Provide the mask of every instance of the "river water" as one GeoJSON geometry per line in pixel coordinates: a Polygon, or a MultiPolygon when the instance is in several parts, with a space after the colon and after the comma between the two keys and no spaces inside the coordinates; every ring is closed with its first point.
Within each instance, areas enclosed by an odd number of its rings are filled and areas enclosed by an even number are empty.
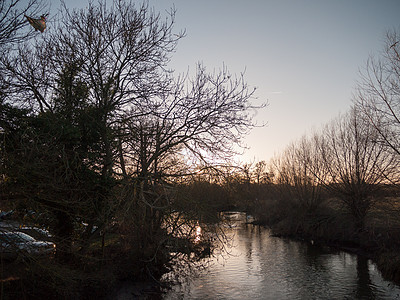
{"type": "Polygon", "coordinates": [[[271,236],[271,232],[264,228],[241,222],[243,215],[238,213],[236,217],[238,221],[226,231],[231,238],[234,246],[229,249],[230,255],[212,257],[210,267],[201,272],[189,282],[175,287],[165,295],[164,299],[268,299],[400,299],[400,287],[383,279],[373,262],[363,257],[324,247],[314,245],[309,242],[301,242],[271,236]]]}

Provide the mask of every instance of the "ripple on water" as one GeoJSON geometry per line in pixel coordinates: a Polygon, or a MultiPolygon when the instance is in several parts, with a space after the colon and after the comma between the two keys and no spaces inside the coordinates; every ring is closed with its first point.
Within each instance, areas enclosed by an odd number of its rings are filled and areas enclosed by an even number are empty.
{"type": "Polygon", "coordinates": [[[165,295],[164,299],[326,299],[400,299],[400,287],[384,280],[375,266],[370,260],[353,254],[335,251],[309,244],[270,236],[270,230],[249,225],[243,225],[230,229],[235,247],[231,251],[231,255],[227,259],[215,258],[209,269],[187,284],[175,288],[165,295]]]}

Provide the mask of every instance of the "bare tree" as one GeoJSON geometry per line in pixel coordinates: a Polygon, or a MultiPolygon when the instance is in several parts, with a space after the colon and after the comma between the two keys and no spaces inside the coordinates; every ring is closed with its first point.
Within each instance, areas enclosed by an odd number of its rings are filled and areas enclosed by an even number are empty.
{"type": "Polygon", "coordinates": [[[253,172],[254,174],[256,184],[267,183],[270,181],[269,175],[266,169],[267,165],[265,161],[263,160],[261,161],[259,161],[255,164],[253,172]]]}
{"type": "Polygon", "coordinates": [[[312,211],[320,205],[322,201],[322,185],[321,178],[325,178],[321,172],[315,146],[314,141],[304,137],[296,143],[291,144],[281,156],[274,159],[273,163],[275,170],[276,178],[274,178],[288,196],[307,211],[312,211]]]}
{"type": "Polygon", "coordinates": [[[120,124],[132,118],[149,113],[153,109],[152,96],[163,91],[170,82],[169,73],[165,71],[169,57],[181,35],[173,35],[174,11],[164,20],[144,4],[138,7],[123,1],[115,1],[112,7],[107,6],[105,0],[96,5],[90,3],[87,9],[70,11],[64,6],[61,11],[60,22],[54,25],[39,39],[18,45],[17,49],[1,57],[2,78],[8,87],[2,103],[10,111],[18,111],[27,122],[21,122],[13,127],[11,114],[5,115],[1,125],[5,130],[5,136],[17,144],[7,143],[7,148],[1,148],[8,165],[5,170],[18,185],[14,187],[22,197],[22,201],[29,207],[45,209],[52,214],[54,229],[63,241],[71,241],[74,232],[74,223],[83,221],[100,226],[113,212],[108,204],[113,203],[110,197],[116,179],[115,174],[118,156],[118,140],[120,124]],[[88,192],[93,188],[98,190],[94,193],[88,192]],[[21,134],[13,134],[15,129],[21,134]],[[103,213],[108,207],[108,214],[103,213]],[[29,168],[24,172],[24,166],[29,168]],[[30,127],[23,128],[23,124],[30,127]]]}
{"type": "MultiPolygon", "coordinates": [[[[203,170],[215,163],[215,159],[222,161],[229,159],[234,153],[233,146],[240,143],[242,136],[254,126],[249,112],[257,108],[250,101],[255,90],[249,89],[242,76],[238,77],[231,76],[225,68],[213,74],[207,73],[204,67],[199,64],[195,77],[191,79],[187,76],[183,76],[172,82],[172,89],[162,91],[151,100],[156,104],[152,111],[135,119],[130,117],[127,111],[126,122],[122,124],[121,133],[122,164],[127,169],[121,173],[131,175],[131,182],[139,193],[135,211],[140,212],[135,218],[138,237],[138,243],[155,257],[155,252],[162,248],[163,240],[155,239],[165,231],[161,225],[171,220],[170,216],[171,212],[183,207],[181,202],[165,193],[167,187],[179,176],[187,176],[188,172],[180,172],[170,163],[182,160],[189,161],[188,165],[200,162],[203,166],[203,170]]],[[[204,209],[197,211],[185,208],[185,212],[191,212],[185,218],[196,218],[200,221],[206,212],[204,205],[198,203],[191,206],[204,209]]],[[[186,198],[188,204],[193,201],[186,198]]]]}
{"type": "Polygon", "coordinates": [[[384,144],[400,155],[400,143],[399,139],[400,129],[400,37],[396,31],[392,31],[387,34],[385,47],[382,55],[378,58],[371,57],[367,62],[365,70],[361,75],[361,79],[358,85],[357,93],[355,96],[354,101],[359,110],[363,112],[368,119],[378,132],[377,141],[384,144]]]}
{"type": "Polygon", "coordinates": [[[126,159],[124,166],[132,165],[139,177],[158,181],[177,174],[162,173],[160,167],[173,156],[180,157],[185,156],[187,161],[190,156],[194,162],[200,162],[204,165],[215,163],[214,159],[225,160],[230,158],[235,152],[233,147],[238,144],[243,136],[254,126],[249,111],[258,108],[249,101],[253,97],[254,90],[249,90],[242,76],[234,79],[225,68],[220,73],[208,74],[203,66],[199,66],[194,80],[182,80],[188,77],[180,78],[171,84],[174,88],[152,99],[157,105],[152,112],[134,119],[127,114],[126,121],[123,125],[123,146],[126,159]]]}
{"type": "Polygon", "coordinates": [[[8,50],[14,45],[18,43],[22,42],[27,38],[33,35],[33,31],[28,29],[27,31],[22,29],[27,26],[27,21],[24,15],[30,15],[43,14],[43,10],[46,8],[42,0],[29,0],[28,2],[24,2],[20,0],[2,0],[0,3],[0,50],[2,51],[8,49],[8,50]]]}
{"type": "MultiPolygon", "coordinates": [[[[24,42],[34,35],[33,31],[28,29],[24,30],[24,27],[29,26],[25,17],[24,14],[34,15],[38,13],[43,13],[45,6],[42,0],[29,0],[27,3],[20,0],[0,0],[0,56],[7,56],[15,47],[15,46],[24,42]]],[[[5,79],[3,70],[0,67],[0,111],[5,109],[3,106],[6,97],[6,93],[8,93],[9,87],[5,79]]],[[[2,130],[0,126],[0,134],[2,130]]]]}
{"type": "Polygon", "coordinates": [[[355,221],[356,228],[360,230],[364,230],[365,220],[366,216],[376,201],[375,192],[380,188],[380,184],[388,182],[388,178],[396,174],[397,167],[395,157],[381,144],[376,142],[378,132],[354,109],[348,114],[340,117],[326,126],[319,138],[316,139],[320,158],[322,159],[324,172],[326,172],[326,177],[323,181],[324,185],[340,199],[348,209],[355,221]]]}
{"type": "Polygon", "coordinates": [[[135,112],[130,118],[148,113],[154,106],[149,99],[153,94],[158,93],[169,83],[170,79],[163,75],[165,66],[181,35],[172,35],[174,15],[172,10],[169,20],[164,21],[144,4],[137,8],[122,1],[115,1],[114,6],[108,9],[105,2],[100,2],[98,6],[90,4],[87,10],[70,11],[66,8],[62,9],[61,23],[53,30],[49,30],[44,38],[31,45],[20,46],[14,57],[3,57],[4,70],[10,90],[8,98],[12,101],[39,111],[53,111],[55,105],[53,95],[57,88],[57,77],[66,64],[75,64],[80,71],[79,76],[89,87],[87,102],[97,108],[99,117],[98,126],[102,141],[103,162],[102,169],[103,176],[111,176],[113,172],[113,161],[114,157],[112,132],[127,109],[135,112]]]}
{"type": "MultiPolygon", "coordinates": [[[[167,68],[170,57],[183,34],[173,35],[174,11],[164,20],[145,4],[137,6],[117,0],[110,7],[103,0],[97,5],[90,3],[88,9],[71,11],[63,6],[59,23],[53,25],[40,40],[20,45],[16,51],[0,59],[2,70],[9,89],[5,98],[6,105],[20,112],[27,121],[27,128],[17,128],[19,135],[13,135],[11,120],[6,118],[7,136],[19,147],[7,147],[7,159],[9,174],[23,193],[23,202],[30,207],[39,207],[52,215],[57,233],[65,240],[71,241],[72,237],[81,234],[75,228],[87,222],[88,233],[96,224],[104,234],[113,216],[117,216],[123,238],[129,236],[129,248],[140,260],[140,268],[150,268],[153,275],[164,269],[173,252],[183,250],[173,247],[178,235],[169,230],[178,220],[171,215],[176,210],[177,196],[171,178],[181,176],[182,158],[210,165],[214,159],[228,159],[234,152],[234,146],[240,144],[242,137],[254,126],[251,113],[256,107],[250,102],[255,90],[248,87],[242,74],[236,77],[229,74],[226,68],[209,74],[200,64],[193,79],[186,75],[175,78],[167,68]],[[24,174],[24,160],[31,163],[25,180],[18,180],[20,174],[24,174]]],[[[179,238],[194,242],[191,235],[196,222],[187,218],[187,224],[191,224],[187,235],[179,238]]]]}

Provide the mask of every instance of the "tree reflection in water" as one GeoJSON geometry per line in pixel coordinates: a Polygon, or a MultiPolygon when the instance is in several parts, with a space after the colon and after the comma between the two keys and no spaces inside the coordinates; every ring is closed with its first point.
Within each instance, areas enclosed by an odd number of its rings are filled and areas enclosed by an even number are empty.
{"type": "Polygon", "coordinates": [[[225,255],[223,259],[218,256],[212,259],[210,265],[200,276],[192,278],[189,283],[176,287],[165,295],[164,299],[289,299],[399,299],[400,287],[384,280],[371,261],[363,257],[331,249],[314,245],[308,242],[299,242],[288,239],[273,237],[268,229],[243,223],[238,225],[238,217],[231,213],[230,217],[237,222],[227,229],[227,235],[232,238],[232,243],[234,247],[230,249],[230,255],[225,255]]]}

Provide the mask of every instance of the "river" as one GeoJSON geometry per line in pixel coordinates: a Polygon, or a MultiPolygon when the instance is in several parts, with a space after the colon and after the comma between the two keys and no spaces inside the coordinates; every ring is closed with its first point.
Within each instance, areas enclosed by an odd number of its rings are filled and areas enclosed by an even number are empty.
{"type": "Polygon", "coordinates": [[[270,230],[242,222],[244,216],[239,213],[235,216],[238,221],[227,232],[233,239],[233,246],[229,255],[212,257],[210,266],[188,282],[175,287],[163,297],[168,300],[183,299],[329,299],[400,299],[400,287],[383,279],[373,262],[363,257],[326,247],[317,246],[309,242],[300,242],[271,236],[270,230]]]}

